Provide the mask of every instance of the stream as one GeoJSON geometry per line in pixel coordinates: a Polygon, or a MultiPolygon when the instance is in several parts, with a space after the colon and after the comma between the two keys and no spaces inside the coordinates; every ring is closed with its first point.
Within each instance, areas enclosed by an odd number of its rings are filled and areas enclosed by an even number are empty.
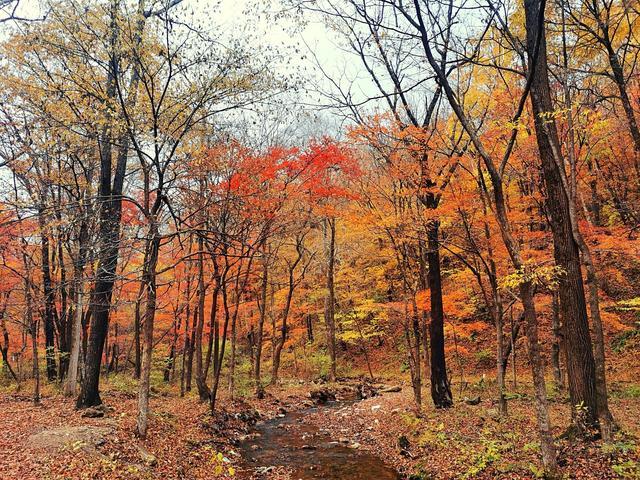
{"type": "Polygon", "coordinates": [[[341,405],[334,402],[331,406],[317,407],[297,412],[289,412],[281,418],[277,418],[257,425],[251,439],[243,440],[240,444],[240,450],[248,463],[256,467],[262,467],[263,471],[272,466],[284,466],[292,470],[292,479],[309,480],[317,479],[332,480],[400,480],[400,476],[396,471],[386,466],[380,458],[337,441],[326,432],[304,421],[305,414],[325,410],[328,415],[335,406],[341,405]]]}

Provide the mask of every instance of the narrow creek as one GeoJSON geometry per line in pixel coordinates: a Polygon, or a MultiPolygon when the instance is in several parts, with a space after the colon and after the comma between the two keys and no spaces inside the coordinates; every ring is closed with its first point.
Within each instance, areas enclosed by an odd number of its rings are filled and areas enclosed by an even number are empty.
{"type": "Polygon", "coordinates": [[[240,451],[249,464],[256,467],[268,468],[272,466],[284,466],[292,471],[292,479],[311,480],[317,479],[332,480],[400,480],[400,476],[396,471],[386,466],[380,458],[368,453],[336,441],[330,434],[305,421],[305,416],[310,413],[319,411],[328,414],[341,403],[333,403],[333,405],[317,407],[297,412],[289,412],[282,418],[278,418],[256,425],[254,435],[240,443],[240,451]]]}

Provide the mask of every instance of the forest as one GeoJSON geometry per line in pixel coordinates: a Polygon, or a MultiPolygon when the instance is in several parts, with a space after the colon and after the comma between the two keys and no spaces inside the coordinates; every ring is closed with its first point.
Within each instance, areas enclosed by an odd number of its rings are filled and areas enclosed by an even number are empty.
{"type": "Polygon", "coordinates": [[[640,479],[640,1],[631,0],[0,0],[0,479],[411,479],[640,479]]]}

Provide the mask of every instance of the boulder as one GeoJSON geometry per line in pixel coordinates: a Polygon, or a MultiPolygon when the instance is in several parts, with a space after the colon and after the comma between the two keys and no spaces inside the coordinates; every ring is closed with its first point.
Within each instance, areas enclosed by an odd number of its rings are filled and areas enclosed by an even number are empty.
{"type": "Polygon", "coordinates": [[[310,398],[317,404],[324,404],[330,401],[334,401],[336,398],[333,392],[326,388],[319,388],[321,389],[312,390],[309,394],[310,398]]]}
{"type": "Polygon", "coordinates": [[[145,449],[142,445],[137,445],[139,455],[144,464],[148,466],[155,466],[157,463],[157,458],[152,454],[145,449]]]}
{"type": "Polygon", "coordinates": [[[82,417],[87,418],[99,418],[104,417],[105,413],[104,409],[96,407],[91,407],[84,409],[81,415],[82,417]]]}
{"type": "Polygon", "coordinates": [[[380,390],[381,393],[392,393],[401,392],[402,388],[402,387],[397,385],[395,386],[386,387],[380,390]]]}
{"type": "Polygon", "coordinates": [[[69,426],[53,429],[46,430],[32,435],[28,438],[27,443],[28,447],[53,451],[59,450],[63,448],[81,449],[87,451],[95,451],[97,447],[105,443],[106,439],[113,431],[110,427],[100,427],[84,425],[82,426],[69,426]]]}

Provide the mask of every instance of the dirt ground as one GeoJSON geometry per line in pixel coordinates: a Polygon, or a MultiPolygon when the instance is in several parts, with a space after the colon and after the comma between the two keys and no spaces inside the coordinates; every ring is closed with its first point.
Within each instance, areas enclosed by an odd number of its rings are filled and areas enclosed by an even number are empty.
{"type": "MultiPolygon", "coordinates": [[[[231,400],[222,396],[215,416],[193,395],[181,398],[171,393],[159,392],[152,396],[150,430],[145,441],[135,437],[136,394],[107,389],[102,396],[107,407],[102,418],[87,418],[74,409],[73,402],[56,392],[46,393],[40,406],[34,406],[27,395],[0,393],[0,479],[122,479],[287,478],[286,472],[276,468],[261,476],[245,464],[237,450],[237,439],[250,432],[253,422],[268,420],[284,409],[290,411],[309,407],[308,392],[312,384],[271,392],[264,400],[231,400]]],[[[335,438],[345,438],[360,444],[360,448],[373,452],[410,479],[531,479],[540,474],[533,405],[524,387],[510,397],[508,418],[499,418],[493,402],[491,388],[473,386],[458,396],[455,408],[435,411],[429,404],[419,414],[414,409],[410,388],[404,384],[401,392],[386,393],[351,404],[309,413],[304,420],[330,431],[335,438]],[[461,399],[466,396],[481,396],[479,405],[467,405],[461,399]]],[[[640,478],[640,400],[627,383],[612,388],[611,407],[622,430],[611,443],[558,440],[560,462],[567,479],[640,478]]],[[[569,407],[563,394],[551,392],[550,410],[555,435],[560,435],[568,425],[569,407]]]]}

